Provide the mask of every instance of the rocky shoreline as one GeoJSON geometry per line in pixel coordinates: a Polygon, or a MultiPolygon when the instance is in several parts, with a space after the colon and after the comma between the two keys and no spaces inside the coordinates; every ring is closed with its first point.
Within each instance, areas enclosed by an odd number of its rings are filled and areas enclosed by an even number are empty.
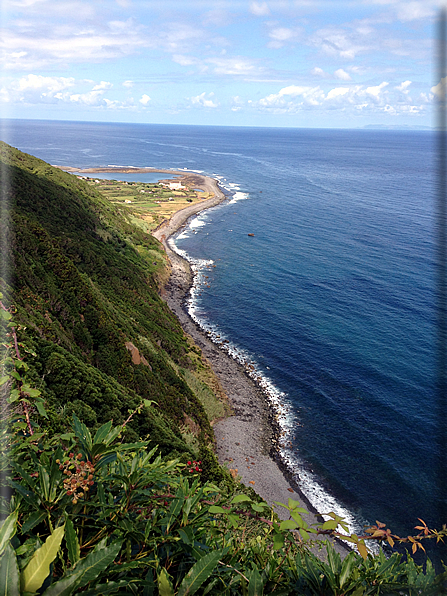
{"type": "MultiPolygon", "coordinates": [[[[175,170],[162,170],[153,168],[113,167],[80,169],[62,167],[67,171],[85,174],[105,172],[122,173],[144,173],[148,172],[167,173],[178,176],[183,185],[195,187],[212,194],[211,198],[193,204],[174,213],[169,220],[165,221],[152,233],[163,245],[171,266],[170,277],[162,292],[162,297],[179,320],[182,327],[200,349],[218,378],[232,408],[232,415],[215,422],[216,454],[221,465],[227,466],[233,476],[240,478],[242,483],[253,488],[269,505],[273,506],[281,519],[289,519],[287,509],[276,506],[276,502],[287,504],[289,498],[299,501],[310,513],[302,515],[309,525],[322,521],[321,517],[308,501],[279,456],[280,430],[272,407],[269,403],[268,397],[244,367],[230,356],[221,345],[215,344],[189,315],[186,308],[186,300],[193,282],[193,273],[188,262],[170,248],[168,239],[186,224],[190,218],[200,212],[223,202],[226,196],[219,187],[216,180],[198,173],[175,170]]],[[[344,557],[350,549],[338,541],[334,541],[335,549],[344,557]]],[[[324,559],[326,553],[315,547],[315,552],[324,559]]]]}
{"type": "MultiPolygon", "coordinates": [[[[159,228],[154,234],[163,244],[171,263],[171,274],[163,293],[163,297],[180,322],[184,330],[194,341],[210,364],[218,378],[231,406],[233,414],[215,423],[216,451],[220,464],[228,467],[234,476],[239,476],[242,483],[253,488],[270,506],[278,502],[287,504],[289,498],[300,501],[310,513],[303,516],[307,523],[312,524],[321,521],[321,517],[308,501],[295,482],[279,456],[279,428],[275,418],[275,413],[269,404],[267,396],[256,382],[249,376],[247,370],[209,337],[190,317],[186,308],[186,299],[193,281],[193,276],[189,263],[172,250],[168,242],[169,237],[186,224],[190,217],[198,212],[222,202],[226,197],[218,187],[215,180],[207,178],[207,189],[214,185],[215,197],[198,205],[199,209],[186,208],[176,213],[169,222],[159,228]]],[[[336,540],[335,547],[342,556],[346,556],[350,549],[336,540]]],[[[286,509],[274,506],[280,518],[288,519],[289,515],[286,509]]],[[[320,554],[325,557],[325,550],[320,554]]]]}

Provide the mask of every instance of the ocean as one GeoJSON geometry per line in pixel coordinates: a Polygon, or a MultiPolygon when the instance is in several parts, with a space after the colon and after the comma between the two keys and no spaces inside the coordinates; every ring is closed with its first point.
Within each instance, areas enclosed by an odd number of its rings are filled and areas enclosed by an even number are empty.
{"type": "Polygon", "coordinates": [[[195,170],[217,178],[228,196],[223,204],[195,216],[173,241],[176,250],[188,257],[196,271],[196,280],[187,304],[190,314],[230,355],[253,366],[254,375],[277,411],[282,433],[281,455],[309,500],[321,512],[334,510],[347,517],[353,531],[362,532],[362,525],[380,520],[398,534],[408,535],[421,517],[433,528],[445,521],[436,518],[436,353],[435,136],[429,131],[326,130],[120,124],[10,120],[1,124],[1,139],[52,164],[75,167],[125,165],[195,170]]]}

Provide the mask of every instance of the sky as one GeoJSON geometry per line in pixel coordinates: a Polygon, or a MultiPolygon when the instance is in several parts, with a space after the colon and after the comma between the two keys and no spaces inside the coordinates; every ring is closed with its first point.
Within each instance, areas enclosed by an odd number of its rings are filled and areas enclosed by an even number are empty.
{"type": "Polygon", "coordinates": [[[440,0],[155,0],[2,0],[0,16],[0,115],[5,118],[241,126],[355,128],[374,125],[389,126],[434,126],[435,102],[440,86],[436,57],[436,42],[440,0]]]}

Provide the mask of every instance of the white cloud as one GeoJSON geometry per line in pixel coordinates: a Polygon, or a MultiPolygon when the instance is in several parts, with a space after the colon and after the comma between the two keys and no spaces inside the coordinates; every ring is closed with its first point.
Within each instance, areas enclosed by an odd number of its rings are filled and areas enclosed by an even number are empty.
{"type": "Polygon", "coordinates": [[[435,86],[431,87],[430,91],[433,94],[439,99],[445,98],[447,86],[447,77],[445,77],[441,79],[441,81],[435,86]]]}
{"type": "Polygon", "coordinates": [[[67,101],[67,99],[71,102],[89,106],[97,106],[103,101],[102,96],[103,91],[100,90],[92,91],[85,93],[70,94],[67,98],[67,94],[57,93],[54,98],[67,101]]]}
{"type": "Polygon", "coordinates": [[[425,0],[424,2],[418,1],[400,2],[397,8],[396,13],[399,20],[404,21],[409,21],[428,18],[435,16],[436,12],[435,7],[425,0]]]}
{"type": "Polygon", "coordinates": [[[49,93],[53,93],[65,89],[74,85],[75,79],[71,77],[68,78],[64,77],[48,77],[40,75],[29,74],[29,75],[18,80],[14,86],[18,91],[35,90],[44,90],[49,93]]]}
{"type": "Polygon", "coordinates": [[[147,40],[148,47],[160,49],[176,54],[181,53],[186,53],[192,50],[199,44],[206,41],[210,41],[207,30],[193,26],[186,22],[169,22],[164,28],[160,29],[156,35],[152,35],[147,40]]]}
{"type": "Polygon", "coordinates": [[[409,92],[408,86],[409,87],[411,84],[413,82],[408,80],[401,83],[401,84],[395,87],[396,89],[400,91],[404,94],[408,94],[409,92]]]}
{"type": "Polygon", "coordinates": [[[134,85],[134,82],[131,80],[127,80],[122,83],[123,87],[131,89],[134,85]]]}
{"type": "Polygon", "coordinates": [[[267,2],[259,2],[253,1],[250,5],[250,12],[256,16],[266,16],[270,14],[270,11],[267,2]]]}
{"type": "Polygon", "coordinates": [[[231,111],[236,112],[242,110],[244,102],[240,96],[235,96],[232,98],[232,102],[231,111]]]}
{"type": "Polygon", "coordinates": [[[289,98],[295,98],[301,96],[303,101],[312,105],[318,105],[324,97],[324,94],[320,87],[315,87],[291,85],[282,89],[276,94],[271,94],[258,102],[260,106],[268,108],[272,107],[279,108],[284,108],[289,101],[289,107],[291,104],[289,98]]]}
{"type": "Polygon", "coordinates": [[[343,96],[349,93],[350,89],[346,87],[341,87],[339,88],[335,88],[329,91],[325,98],[326,100],[330,100],[338,97],[343,96]]]}
{"type": "Polygon", "coordinates": [[[329,55],[349,59],[354,59],[359,53],[363,53],[374,48],[371,43],[365,43],[364,37],[354,35],[342,29],[338,29],[333,27],[319,30],[309,38],[311,44],[319,48],[325,53],[329,55]]]}
{"type": "Polygon", "coordinates": [[[278,27],[274,29],[272,29],[269,33],[269,37],[274,40],[277,41],[285,41],[290,39],[294,37],[294,31],[291,29],[283,27],[278,27]]]}
{"type": "Polygon", "coordinates": [[[234,57],[226,57],[212,58],[205,61],[208,63],[214,65],[214,73],[220,75],[237,75],[241,76],[258,75],[264,72],[264,68],[258,64],[258,62],[249,58],[236,56],[234,57]]]}
{"type": "Polygon", "coordinates": [[[269,36],[271,40],[268,45],[269,48],[282,48],[285,42],[295,38],[295,33],[292,29],[288,29],[285,27],[277,27],[269,32],[269,36]]]}
{"type": "Polygon", "coordinates": [[[149,41],[142,35],[139,27],[132,20],[122,21],[112,21],[99,26],[81,27],[76,23],[59,26],[44,23],[37,21],[21,22],[12,27],[3,29],[0,44],[0,57],[4,70],[20,69],[25,70],[41,69],[49,65],[85,62],[89,63],[118,58],[134,53],[141,48],[149,45],[149,41]]]}
{"type": "Polygon", "coordinates": [[[190,98],[192,103],[192,105],[197,106],[208,108],[216,108],[220,105],[211,99],[209,99],[210,98],[214,96],[213,92],[209,93],[208,96],[208,100],[206,97],[207,94],[204,92],[201,94],[190,98]]]}
{"type": "Polygon", "coordinates": [[[319,67],[315,67],[310,71],[312,75],[320,77],[325,78],[329,76],[324,70],[319,67]]]}
{"type": "Polygon", "coordinates": [[[283,47],[286,43],[296,41],[301,37],[303,30],[300,28],[275,27],[270,30],[268,34],[271,41],[268,43],[268,47],[275,49],[283,47]]]}
{"type": "Polygon", "coordinates": [[[190,56],[187,56],[179,54],[175,54],[171,57],[174,62],[179,64],[183,66],[188,66],[193,65],[198,63],[197,59],[190,56]]]}
{"type": "Polygon", "coordinates": [[[92,90],[95,91],[109,89],[114,86],[113,85],[111,82],[101,81],[100,83],[94,86],[92,90]]]}
{"type": "Polygon", "coordinates": [[[335,77],[340,80],[348,81],[352,80],[350,75],[345,71],[341,68],[334,72],[335,77]]]}
{"type": "Polygon", "coordinates": [[[421,96],[417,104],[410,101],[402,102],[396,93],[393,97],[386,89],[388,82],[382,82],[380,85],[367,87],[360,85],[337,87],[325,91],[319,86],[314,87],[294,85],[282,88],[278,93],[268,95],[257,102],[252,102],[253,106],[263,111],[294,114],[302,110],[331,110],[336,109],[353,113],[364,112],[374,112],[416,115],[427,109],[429,98],[421,96]]]}
{"type": "Polygon", "coordinates": [[[382,91],[382,89],[388,85],[388,82],[383,82],[379,85],[375,86],[371,86],[366,89],[365,92],[375,98],[379,98],[380,95],[382,91]]]}
{"type": "Polygon", "coordinates": [[[30,74],[24,77],[5,83],[0,90],[0,102],[14,104],[36,105],[43,104],[56,104],[61,103],[87,106],[97,108],[135,108],[133,100],[129,99],[123,102],[104,97],[104,93],[114,85],[104,80],[96,84],[90,80],[76,80],[72,77],[49,77],[40,75],[30,74]]]}
{"type": "Polygon", "coordinates": [[[2,101],[10,103],[15,103],[19,102],[24,103],[47,103],[60,92],[74,86],[76,80],[71,77],[48,77],[40,75],[31,74],[13,81],[1,88],[1,97],[2,101]]]}
{"type": "Polygon", "coordinates": [[[140,103],[145,106],[151,101],[151,99],[147,94],[143,94],[143,95],[139,101],[139,103],[140,103]]]}

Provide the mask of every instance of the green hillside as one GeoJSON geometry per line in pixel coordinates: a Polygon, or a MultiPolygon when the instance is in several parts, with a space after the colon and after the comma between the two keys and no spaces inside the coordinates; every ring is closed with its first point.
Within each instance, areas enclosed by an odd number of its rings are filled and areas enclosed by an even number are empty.
{"type": "Polygon", "coordinates": [[[0,288],[9,303],[17,308],[16,320],[21,323],[20,340],[37,355],[29,361],[33,383],[42,391],[53,429],[61,432],[74,413],[93,430],[111,419],[117,424],[127,419],[129,409],[135,409],[144,399],[156,402],[150,409],[146,408],[127,425],[128,440],[148,436],[152,445],[159,445],[163,454],[174,452],[191,458],[213,442],[213,433],[207,410],[211,417],[224,414],[224,404],[214,396],[215,379],[200,354],[184,334],[177,320],[160,297],[158,279],[166,277],[166,260],[160,243],[127,220],[126,215],[85,182],[2,143],[0,147],[4,216],[8,202],[9,215],[1,218],[1,235],[7,242],[2,253],[9,275],[0,288]]]}
{"type": "Polygon", "coordinates": [[[367,541],[404,544],[423,551],[422,540],[445,540],[447,529],[430,530],[422,520],[416,535],[400,538],[379,522],[362,536],[350,535],[343,519],[331,511],[326,521],[311,528],[301,516],[307,511],[291,498],[283,507],[290,518],[280,522],[271,509],[251,489],[238,484],[218,464],[213,452],[212,419],[224,415],[227,407],[217,379],[158,294],[159,281],[167,276],[166,258],[158,242],[131,223],[132,211],[122,211],[84,182],[2,143],[0,147],[1,205],[0,357],[0,594],[32,596],[130,594],[136,596],[180,596],[193,595],[260,596],[265,595],[351,596],[401,594],[425,596],[446,593],[447,571],[437,574],[428,559],[423,567],[397,553],[372,555],[367,549],[367,541]],[[326,563],[309,548],[325,545],[318,537],[339,536],[357,547],[342,560],[330,543],[325,544],[326,563]]]}

